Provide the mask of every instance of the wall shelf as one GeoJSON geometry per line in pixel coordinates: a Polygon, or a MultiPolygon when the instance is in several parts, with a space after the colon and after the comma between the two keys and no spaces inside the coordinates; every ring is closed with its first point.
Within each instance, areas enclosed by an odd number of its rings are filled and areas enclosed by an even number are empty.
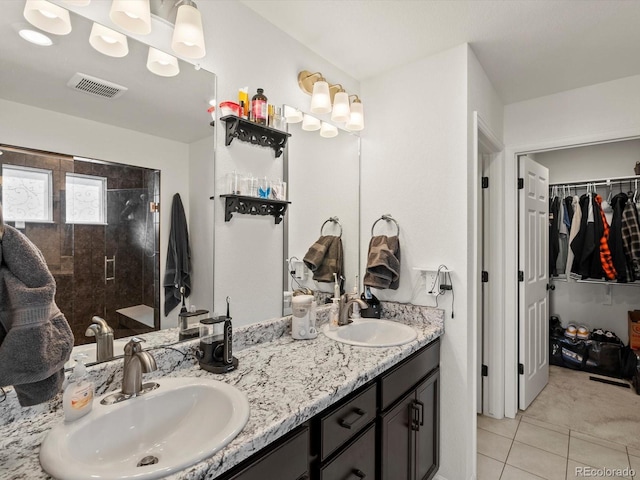
{"type": "Polygon", "coordinates": [[[258,124],[234,115],[227,115],[220,118],[226,123],[225,145],[229,146],[235,137],[242,141],[270,148],[274,150],[276,159],[281,156],[287,143],[288,138],[292,134],[273,128],[258,124]]]}
{"type": "Polygon", "coordinates": [[[288,206],[292,202],[286,201],[276,200],[254,197],[229,194],[220,195],[225,201],[225,222],[230,221],[234,213],[265,216],[268,215],[273,216],[276,224],[281,223],[288,206]]]}

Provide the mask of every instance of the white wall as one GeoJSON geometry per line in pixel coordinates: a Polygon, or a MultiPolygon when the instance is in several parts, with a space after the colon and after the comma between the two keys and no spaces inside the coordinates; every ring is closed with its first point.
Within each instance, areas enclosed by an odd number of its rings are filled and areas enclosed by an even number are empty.
{"type": "MultiPolygon", "coordinates": [[[[166,247],[169,235],[172,196],[176,193],[180,193],[184,206],[186,215],[189,216],[189,156],[188,145],[108,125],[0,99],[0,143],[17,146],[156,169],[161,170],[161,225],[160,240],[161,244],[160,269],[161,280],[164,274],[166,259],[166,247]]],[[[161,287],[160,303],[162,329],[177,325],[177,309],[172,312],[169,317],[163,317],[164,291],[161,287]]]]}
{"type": "MultiPolygon", "coordinates": [[[[505,106],[504,115],[504,135],[506,150],[504,165],[505,190],[503,214],[506,222],[504,253],[505,252],[505,272],[515,272],[517,268],[516,228],[517,222],[516,181],[517,175],[516,154],[575,145],[640,136],[640,76],[633,76],[512,104],[505,106]]],[[[516,358],[509,353],[517,341],[516,326],[512,324],[506,334],[505,347],[508,351],[505,365],[507,369],[505,413],[510,416],[516,415],[517,381],[516,358]]],[[[517,318],[517,284],[505,284],[506,318],[517,318]]]]}
{"type": "Polygon", "coordinates": [[[381,214],[390,213],[401,225],[401,281],[399,290],[373,291],[380,299],[433,305],[433,298],[426,296],[424,279],[413,267],[435,267],[444,262],[451,270],[455,294],[455,317],[451,318],[451,294],[439,298],[439,306],[446,311],[445,334],[442,338],[441,361],[441,477],[449,479],[469,479],[475,472],[475,397],[474,374],[475,330],[470,312],[474,307],[468,303],[471,265],[475,240],[467,240],[475,234],[473,220],[475,204],[470,200],[470,177],[476,170],[471,163],[470,116],[472,109],[479,109],[496,132],[501,132],[501,105],[481,68],[466,44],[396,69],[362,83],[363,98],[367,99],[367,127],[362,136],[361,257],[364,270],[371,225],[381,214]],[[406,92],[410,107],[397,114],[398,98],[389,92],[406,92]]]}

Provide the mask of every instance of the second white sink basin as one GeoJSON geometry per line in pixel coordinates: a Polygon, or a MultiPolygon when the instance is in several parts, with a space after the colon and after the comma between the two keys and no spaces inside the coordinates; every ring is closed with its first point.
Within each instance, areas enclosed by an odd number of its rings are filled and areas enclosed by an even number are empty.
{"type": "Polygon", "coordinates": [[[151,392],[113,405],[102,405],[99,398],[94,400],[93,411],[74,422],[64,422],[51,429],[40,448],[40,462],[44,470],[53,477],[68,480],[105,479],[151,479],[162,478],[194,464],[213,454],[231,442],[245,426],[249,416],[249,405],[246,395],[232,385],[206,378],[168,378],[156,380],[160,387],[151,392]]]}
{"type": "Polygon", "coordinates": [[[417,333],[414,329],[407,325],[393,321],[378,319],[359,319],[350,324],[345,326],[341,326],[336,330],[330,330],[328,324],[324,326],[323,331],[326,336],[336,341],[356,346],[377,347],[387,347],[400,345],[411,342],[417,338],[417,333]]]}

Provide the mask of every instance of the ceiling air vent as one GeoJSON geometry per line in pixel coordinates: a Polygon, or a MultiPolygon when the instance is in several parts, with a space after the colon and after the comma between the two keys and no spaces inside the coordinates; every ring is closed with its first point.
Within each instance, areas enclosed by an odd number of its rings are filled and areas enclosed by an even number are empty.
{"type": "Polygon", "coordinates": [[[113,99],[117,98],[125,93],[128,89],[125,87],[111,82],[78,72],[71,78],[67,84],[72,89],[95,96],[113,99]]]}

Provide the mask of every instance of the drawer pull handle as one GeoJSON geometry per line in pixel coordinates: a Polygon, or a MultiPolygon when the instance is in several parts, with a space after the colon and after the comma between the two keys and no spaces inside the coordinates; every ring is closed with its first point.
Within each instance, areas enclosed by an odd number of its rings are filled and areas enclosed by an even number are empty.
{"type": "Polygon", "coordinates": [[[415,399],[415,404],[419,406],[420,408],[420,426],[424,426],[424,403],[420,401],[416,400],[415,399]]]}
{"type": "Polygon", "coordinates": [[[358,469],[353,469],[350,476],[351,478],[354,474],[357,478],[361,479],[364,479],[366,476],[366,474],[360,470],[358,469]]]}
{"type": "Polygon", "coordinates": [[[420,427],[420,412],[417,407],[416,403],[413,403],[409,405],[410,424],[411,430],[415,431],[419,431],[420,427]]]}
{"type": "Polygon", "coordinates": [[[347,418],[343,418],[338,421],[339,425],[346,429],[350,429],[367,414],[365,411],[359,408],[354,408],[353,413],[358,417],[352,420],[347,420],[347,418]]]}

